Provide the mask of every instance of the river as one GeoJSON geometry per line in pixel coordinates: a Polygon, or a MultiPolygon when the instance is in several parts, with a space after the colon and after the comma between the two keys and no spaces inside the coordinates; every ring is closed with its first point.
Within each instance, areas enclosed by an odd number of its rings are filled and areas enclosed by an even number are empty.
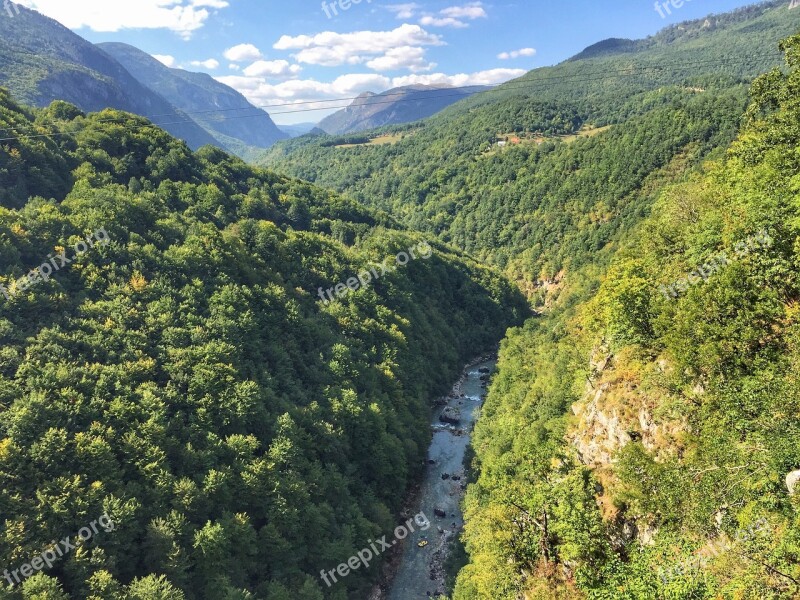
{"type": "Polygon", "coordinates": [[[460,411],[460,424],[454,425],[441,423],[438,419],[446,407],[442,406],[436,412],[432,423],[433,437],[428,453],[428,464],[415,505],[411,509],[411,514],[425,513],[432,526],[426,531],[417,530],[405,540],[398,568],[389,586],[387,600],[418,600],[446,594],[443,565],[452,544],[463,529],[463,515],[460,507],[466,481],[463,462],[470,439],[470,435],[485,393],[481,377],[485,376],[487,370],[493,372],[496,364],[495,360],[486,360],[469,365],[448,397],[446,406],[460,411]],[[443,511],[446,516],[441,518],[434,515],[437,510],[443,511]],[[419,542],[428,542],[424,547],[419,547],[419,542]]]}

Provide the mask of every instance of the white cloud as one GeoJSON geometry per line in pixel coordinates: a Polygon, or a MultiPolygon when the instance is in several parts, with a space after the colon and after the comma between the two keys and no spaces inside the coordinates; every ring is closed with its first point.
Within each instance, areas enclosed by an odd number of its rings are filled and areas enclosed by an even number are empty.
{"type": "Polygon", "coordinates": [[[287,115],[276,119],[282,122],[318,120],[334,111],[349,105],[352,98],[366,91],[379,93],[392,88],[416,84],[443,85],[458,87],[473,85],[494,85],[522,75],[527,71],[520,69],[496,69],[468,74],[447,75],[443,73],[419,74],[390,78],[379,74],[359,73],[343,75],[328,83],[310,79],[295,79],[270,85],[263,77],[230,76],[218,77],[217,80],[236,89],[255,105],[264,107],[271,115],[287,115]]]}
{"type": "Polygon", "coordinates": [[[427,85],[450,85],[456,87],[476,85],[496,85],[521,76],[528,72],[523,69],[507,69],[500,68],[468,74],[447,75],[443,73],[438,73],[422,75],[411,75],[393,78],[392,83],[393,87],[398,87],[418,84],[427,85]]]}
{"type": "Polygon", "coordinates": [[[466,5],[449,7],[440,11],[441,14],[447,17],[458,18],[465,18],[471,20],[481,18],[485,18],[488,16],[482,6],[482,2],[472,2],[466,5]]]}
{"type": "Polygon", "coordinates": [[[469,26],[467,23],[451,17],[438,17],[427,15],[420,18],[420,24],[425,26],[442,27],[465,28],[469,26]]]}
{"type": "Polygon", "coordinates": [[[303,35],[293,37],[284,35],[272,46],[278,50],[300,50],[294,56],[295,60],[302,63],[325,66],[357,65],[377,56],[386,55],[390,50],[402,47],[416,47],[445,45],[440,36],[429,33],[418,25],[404,24],[391,31],[361,31],[342,34],[328,31],[313,36],[303,35]]]}
{"type": "Polygon", "coordinates": [[[167,29],[177,33],[186,39],[190,38],[193,32],[203,27],[211,13],[208,9],[225,9],[230,3],[226,0],[137,0],[133,2],[116,2],[112,7],[107,0],[84,0],[76,1],[54,0],[20,0],[21,4],[34,9],[58,21],[71,29],[87,28],[97,32],[115,32],[125,29],[167,29]]]}
{"type": "Polygon", "coordinates": [[[154,54],[153,57],[154,58],[166,66],[171,68],[176,66],[177,62],[176,57],[169,55],[160,55],[154,54]]]}
{"type": "Polygon", "coordinates": [[[465,21],[488,17],[488,15],[483,7],[482,2],[472,2],[459,6],[452,6],[441,10],[436,14],[426,14],[419,20],[423,26],[440,27],[465,28],[469,26],[465,21]]]}
{"type": "Polygon", "coordinates": [[[244,74],[249,77],[289,77],[297,74],[303,69],[298,65],[293,65],[285,60],[277,60],[271,61],[259,60],[244,69],[244,74]]]}
{"type": "Polygon", "coordinates": [[[328,83],[312,80],[295,79],[275,84],[267,83],[263,78],[234,76],[218,77],[217,80],[232,87],[244,95],[254,105],[263,107],[271,114],[287,114],[288,116],[279,118],[282,122],[295,121],[302,115],[301,121],[317,120],[350,104],[351,99],[366,91],[385,90],[391,87],[391,79],[377,74],[346,74],[328,83]]]}
{"type": "Polygon", "coordinates": [[[388,5],[384,7],[394,13],[397,19],[409,19],[413,18],[420,7],[417,3],[405,3],[403,4],[388,5]]]}
{"type": "Polygon", "coordinates": [[[227,49],[223,54],[226,59],[232,62],[243,62],[255,60],[262,58],[262,53],[257,47],[251,44],[247,44],[243,43],[227,49]]]}
{"type": "Polygon", "coordinates": [[[508,52],[504,52],[497,55],[497,59],[504,60],[515,59],[522,56],[529,57],[536,55],[536,50],[533,48],[524,48],[522,49],[516,50],[508,52]]]}
{"type": "Polygon", "coordinates": [[[196,67],[202,67],[208,70],[213,70],[217,69],[220,65],[219,61],[212,58],[204,61],[191,61],[190,64],[196,67]]]}
{"type": "Polygon", "coordinates": [[[230,70],[237,71],[241,70],[241,66],[237,64],[233,63],[232,63],[228,65],[228,67],[230,70]]]}
{"type": "Polygon", "coordinates": [[[423,48],[407,46],[393,48],[388,50],[385,55],[371,60],[365,64],[370,68],[377,71],[387,71],[403,69],[407,69],[412,72],[429,71],[435,67],[436,63],[428,63],[425,59],[425,51],[423,48]]]}

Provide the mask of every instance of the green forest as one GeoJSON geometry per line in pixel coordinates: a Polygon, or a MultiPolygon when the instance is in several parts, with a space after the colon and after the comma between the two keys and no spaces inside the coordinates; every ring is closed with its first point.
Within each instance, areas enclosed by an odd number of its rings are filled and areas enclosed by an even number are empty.
{"type": "Polygon", "coordinates": [[[196,152],[140,118],[110,110],[88,116],[61,101],[42,111],[25,110],[4,94],[0,100],[0,125],[25,135],[0,149],[0,283],[13,293],[0,298],[0,505],[4,525],[0,540],[0,562],[13,570],[106,512],[116,525],[113,534],[101,531],[48,570],[0,592],[5,599],[144,599],[265,598],[283,600],[361,597],[378,572],[354,575],[332,595],[324,596],[318,568],[352,554],[365,540],[391,528],[408,486],[421,469],[429,439],[430,402],[474,355],[490,347],[527,314],[525,300],[497,273],[437,242],[429,260],[417,260],[330,304],[320,303],[316,291],[346,280],[364,267],[426,240],[387,217],[303,182],[260,170],[209,147],[196,152]],[[17,291],[12,283],[47,260],[104,227],[110,243],[93,247],[44,281],[17,291]]]}
{"type": "MultiPolygon", "coordinates": [[[[670,27],[642,40],[607,39],[562,62],[458,102],[427,120],[337,137],[313,133],[276,144],[250,164],[209,145],[196,150],[140,116],[112,109],[90,113],[62,100],[35,109],[0,87],[0,521],[0,600],[367,600],[385,577],[380,561],[328,588],[318,576],[400,524],[426,471],[435,407],[474,358],[500,351],[474,431],[465,463],[464,528],[448,561],[451,600],[794,600],[800,596],[800,11],[775,0],[670,27]],[[361,272],[421,246],[432,254],[353,285],[361,272]],[[32,562],[68,535],[75,546],[42,569],[32,562]]],[[[18,68],[11,81],[30,83],[18,68]]]]}
{"type": "Polygon", "coordinates": [[[475,435],[477,482],[469,489],[466,544],[472,561],[459,578],[455,598],[517,599],[523,590],[529,598],[599,598],[610,599],[797,598],[800,593],[800,495],[790,496],[784,477],[800,465],[797,304],[800,144],[800,34],[782,43],[790,73],[776,69],[756,80],[740,132],[723,157],[661,192],[652,212],[625,240],[597,289],[588,294],[576,287],[565,291],[555,311],[512,332],[503,343],[500,372],[475,435]],[[726,252],[732,262],[678,298],[667,298],[658,290],[722,252],[726,252]],[[740,252],[742,241],[767,230],[774,243],[758,251],[740,252]],[[616,427],[598,427],[598,414],[618,422],[616,427]],[[613,452],[613,461],[601,457],[602,443],[613,452]]]}

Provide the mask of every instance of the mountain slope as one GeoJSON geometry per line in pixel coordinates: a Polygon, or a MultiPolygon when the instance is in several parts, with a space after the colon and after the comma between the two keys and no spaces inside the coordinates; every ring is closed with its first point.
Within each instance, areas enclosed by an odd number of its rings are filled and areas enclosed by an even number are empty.
{"type": "Polygon", "coordinates": [[[323,119],[316,127],[332,135],[338,135],[415,121],[429,117],[449,106],[471,95],[487,89],[482,86],[460,87],[415,85],[396,88],[377,94],[368,92],[360,95],[351,105],[323,119]]]}
{"type": "Polygon", "coordinates": [[[276,144],[265,157],[264,164],[350,195],[362,203],[387,210],[415,229],[426,231],[505,268],[529,288],[538,288],[541,281],[554,279],[564,267],[589,260],[644,215],[653,199],[652,184],[685,164],[699,164],[706,154],[732,140],[746,100],[747,82],[781,62],[777,41],[800,28],[800,9],[788,10],[786,3],[775,1],[727,14],[685,23],[636,43],[641,49],[631,54],[627,43],[621,53],[565,62],[555,67],[538,69],[513,82],[466,99],[427,120],[392,145],[339,145],[327,138],[300,138],[276,144]],[[494,142],[513,133],[523,143],[500,150],[494,142]]]}
{"type": "Polygon", "coordinates": [[[130,45],[119,43],[102,43],[97,46],[120,62],[138,81],[165,98],[176,107],[191,114],[192,118],[221,143],[228,150],[238,154],[242,154],[242,145],[257,149],[264,149],[289,136],[280,131],[266,112],[253,106],[238,92],[203,73],[194,73],[179,69],[168,68],[150,55],[130,45]]]}
{"type": "Polygon", "coordinates": [[[800,595],[800,339],[798,270],[800,141],[800,34],[784,43],[790,74],[775,69],[756,81],[740,135],[720,158],[683,182],[663,188],[649,216],[627,235],[602,278],[587,268],[562,290],[562,297],[546,317],[510,333],[501,350],[500,370],[475,433],[477,482],[468,491],[465,540],[472,560],[460,574],[454,600],[488,600],[600,598],[611,600],[691,599],[794,600],[800,595]]]}
{"type": "Polygon", "coordinates": [[[97,111],[110,107],[142,115],[164,124],[165,129],[194,148],[207,144],[218,145],[217,140],[200,127],[187,115],[173,106],[165,99],[140,83],[118,62],[96,47],[57,22],[38,13],[20,6],[20,13],[11,18],[0,19],[0,84],[10,90],[16,99],[41,108],[54,100],[66,100],[86,111],[97,111]]]}
{"type": "MultiPolygon", "coordinates": [[[[177,600],[240,598],[319,600],[332,594],[318,577],[320,569],[347,559],[379,534],[394,529],[408,487],[422,468],[430,437],[431,402],[461,370],[465,361],[492,345],[525,313],[525,302],[501,276],[446,247],[399,228],[392,219],[313,186],[254,168],[210,146],[195,152],[138,116],[110,110],[87,116],[61,101],[33,114],[0,91],[0,127],[30,127],[53,136],[13,140],[0,145],[0,463],[1,562],[19,579],[20,566],[66,536],[79,546],[12,589],[13,579],[0,578],[0,597],[10,600],[155,598],[177,600]],[[412,247],[420,248],[420,259],[388,272],[334,302],[320,303],[317,290],[333,286],[412,247]],[[44,281],[26,275],[63,249],[66,262],[44,281]],[[78,542],[78,532],[105,512],[115,527],[78,542]],[[105,242],[86,249],[85,235],[101,231],[105,242]]],[[[379,569],[355,573],[335,590],[336,598],[364,598],[379,569]]]]}

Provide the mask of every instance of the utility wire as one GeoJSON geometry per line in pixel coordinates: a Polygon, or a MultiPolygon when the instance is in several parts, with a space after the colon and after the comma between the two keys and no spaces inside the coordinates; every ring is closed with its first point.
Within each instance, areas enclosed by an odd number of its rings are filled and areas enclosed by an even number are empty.
{"type": "MultiPolygon", "coordinates": [[[[553,81],[565,81],[572,80],[578,83],[598,81],[615,78],[608,73],[626,76],[640,75],[645,71],[663,71],[673,66],[687,68],[708,65],[721,65],[733,62],[741,62],[742,58],[729,58],[721,60],[713,59],[701,61],[689,62],[684,61],[651,65],[639,65],[613,71],[606,71],[598,77],[586,78],[584,73],[550,77],[541,77],[534,81],[520,81],[492,86],[482,93],[486,94],[501,91],[529,89],[533,91],[544,84],[553,81]]],[[[358,96],[333,99],[282,103],[238,108],[201,111],[179,111],[183,114],[205,114],[217,112],[229,112],[241,110],[259,110],[258,114],[229,117],[213,120],[217,123],[247,118],[256,118],[268,115],[288,114],[347,108],[350,105],[318,107],[265,113],[261,108],[272,107],[287,107],[307,104],[329,102],[341,102],[358,99],[358,96]]],[[[433,94],[420,98],[411,98],[364,103],[364,107],[385,104],[393,104],[401,102],[421,102],[441,98],[464,96],[462,92],[438,95],[433,94]]],[[[0,138],[0,142],[47,137],[54,137],[76,134],[81,130],[0,138]]],[[[129,130],[154,126],[159,127],[181,124],[196,123],[193,119],[183,119],[178,121],[158,122],[129,126],[129,130]]],[[[89,124],[110,123],[124,121],[129,117],[116,117],[94,121],[89,124]]],[[[749,59],[758,59],[777,58],[781,55],[777,51],[774,53],[748,56],[749,59]]],[[[479,87],[474,85],[443,89],[451,93],[455,90],[479,87]]],[[[398,92],[390,94],[384,94],[376,97],[385,97],[408,94],[406,92],[398,92]]],[[[168,116],[177,115],[177,113],[166,113],[159,116],[168,116]]],[[[150,120],[156,117],[137,116],[150,120]]],[[[17,128],[4,128],[8,131],[17,128]]]]}
{"type": "MultiPolygon", "coordinates": [[[[243,110],[256,110],[264,108],[316,104],[328,102],[340,102],[358,99],[356,96],[332,99],[295,102],[289,102],[237,108],[199,111],[179,111],[157,115],[136,115],[149,119],[154,126],[194,122],[193,118],[179,121],[160,123],[153,121],[156,117],[163,116],[202,114],[243,110]]],[[[573,74],[560,76],[539,78],[535,81],[512,82],[503,84],[495,84],[483,93],[513,89],[523,89],[539,85],[544,82],[553,81],[560,81],[574,79],[579,82],[583,74],[573,74]]],[[[711,59],[702,61],[688,62],[682,61],[665,64],[633,67],[645,69],[662,70],[673,66],[690,67],[714,64],[722,64],[738,61],[738,58],[728,58],[723,60],[711,59]]],[[[284,114],[348,108],[349,104],[345,106],[330,106],[280,112],[276,111],[268,114],[284,114]]],[[[93,121],[93,123],[110,123],[123,121],[125,116],[93,121]]],[[[749,56],[756,59],[778,57],[780,52],[776,51],[774,53],[749,56]]],[[[632,66],[624,69],[613,71],[604,72],[634,75],[631,71],[632,66]]],[[[480,86],[471,85],[445,89],[441,90],[450,92],[460,89],[468,89],[480,86]]],[[[379,97],[388,97],[398,95],[404,95],[408,92],[396,92],[392,94],[383,94],[379,97]]],[[[369,106],[396,102],[395,101],[366,103],[365,106],[369,106]]],[[[263,116],[261,112],[257,114],[234,118],[253,118],[263,116]]],[[[426,99],[451,96],[452,94],[444,96],[429,95],[426,99]]],[[[407,99],[399,101],[419,101],[424,99],[407,99]]],[[[0,131],[14,130],[16,128],[0,128],[0,131]]],[[[231,119],[219,119],[214,122],[223,122],[231,119]]],[[[18,138],[2,138],[0,141],[5,141],[18,138]]],[[[584,80],[595,82],[598,78],[584,80]]]]}

